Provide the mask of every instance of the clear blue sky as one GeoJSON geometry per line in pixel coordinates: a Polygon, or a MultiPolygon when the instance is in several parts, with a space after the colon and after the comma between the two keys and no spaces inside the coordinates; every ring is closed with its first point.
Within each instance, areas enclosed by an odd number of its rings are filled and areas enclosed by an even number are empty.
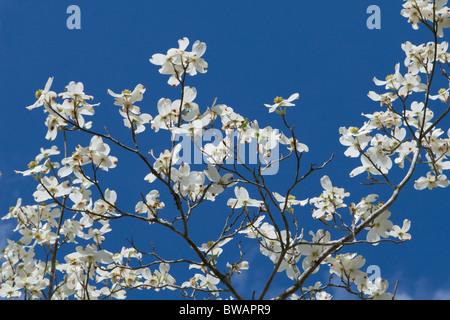
{"type": "MultiPolygon", "coordinates": [[[[394,71],[395,64],[404,60],[401,42],[409,41],[418,44],[432,40],[424,30],[414,31],[400,14],[402,1],[360,0],[334,1],[172,1],[22,1],[0,0],[0,90],[1,94],[0,159],[0,208],[5,214],[19,196],[32,205],[33,180],[14,174],[13,170],[23,170],[39,151],[40,146],[49,147],[53,144],[44,139],[46,131],[42,110],[29,111],[24,108],[33,103],[35,91],[43,87],[49,76],[54,76],[53,90],[60,92],[71,80],[84,82],[86,93],[94,96],[101,105],[93,119],[95,128],[100,130],[106,124],[111,132],[122,133],[122,119],[106,89],[118,92],[141,83],[148,89],[140,106],[143,111],[156,116],[156,104],[161,96],[176,100],[179,90],[168,87],[166,80],[148,60],[154,54],[177,46],[177,40],[185,36],[193,42],[197,39],[207,43],[205,59],[209,64],[208,72],[190,79],[188,84],[198,89],[197,101],[201,107],[209,106],[215,98],[251,119],[257,119],[262,125],[283,126],[275,114],[269,116],[263,104],[272,102],[275,96],[287,97],[294,92],[300,92],[300,99],[289,115],[299,137],[311,150],[304,158],[304,164],[325,162],[334,151],[336,157],[326,169],[314,175],[294,193],[299,198],[317,197],[321,192],[319,180],[323,174],[329,175],[334,185],[342,186],[353,195],[351,201],[357,202],[363,195],[382,192],[379,187],[361,187],[362,176],[352,180],[347,174],[360,163],[344,158],[345,147],[339,144],[338,128],[342,126],[361,126],[364,120],[360,113],[372,113],[380,106],[367,97],[367,91],[379,89],[371,82],[374,76],[381,79],[394,71]],[[81,7],[81,30],[69,30],[66,26],[66,9],[71,3],[81,7]],[[381,7],[382,29],[368,30],[366,8],[373,3],[381,7]]],[[[367,260],[366,265],[378,265],[392,288],[398,279],[400,297],[427,299],[450,296],[448,229],[450,222],[448,189],[416,192],[411,185],[405,188],[399,200],[392,208],[392,221],[401,226],[405,217],[412,220],[412,241],[401,245],[383,244],[376,247],[362,246],[360,250],[367,260]]],[[[116,190],[124,206],[132,209],[139,198],[139,193],[150,188],[142,181],[144,165],[126,161],[122,153],[112,152],[119,157],[119,167],[105,177],[110,187],[116,190]]],[[[220,202],[210,209],[198,221],[207,235],[210,215],[226,215],[226,207],[220,210],[220,202]]],[[[263,270],[258,270],[241,277],[242,286],[255,286],[263,270]]],[[[158,237],[158,232],[147,229],[134,233],[134,240],[148,244],[150,236],[158,237]]],[[[123,243],[134,223],[120,225],[116,238],[111,240],[123,243]]],[[[154,140],[155,135],[149,135],[145,143],[158,150],[163,147],[160,140],[154,140]]],[[[3,221],[0,225],[0,239],[10,235],[3,221]]],[[[70,141],[72,145],[88,143],[86,137],[70,141]]],[[[279,182],[290,176],[288,172],[280,172],[279,182]]],[[[318,279],[325,282],[327,274],[322,272],[318,279]]],[[[303,213],[309,220],[310,212],[305,208],[303,213]]],[[[199,235],[199,243],[209,241],[199,235]]],[[[167,245],[162,240],[161,251],[167,245]]],[[[175,245],[181,252],[185,247],[175,245]]]]}

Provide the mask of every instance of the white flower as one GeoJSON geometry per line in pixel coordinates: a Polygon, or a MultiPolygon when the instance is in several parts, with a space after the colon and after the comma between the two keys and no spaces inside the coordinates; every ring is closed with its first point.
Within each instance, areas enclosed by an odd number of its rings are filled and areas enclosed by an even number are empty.
{"type": "Polygon", "coordinates": [[[274,100],[274,105],[264,104],[268,109],[269,107],[269,113],[271,113],[275,111],[278,108],[282,109],[282,107],[294,106],[296,105],[291,102],[297,99],[299,99],[299,95],[298,93],[294,93],[287,99],[286,100],[280,97],[276,97],[274,100]]]}
{"type": "Polygon", "coordinates": [[[85,100],[91,100],[94,98],[93,97],[84,93],[84,87],[83,83],[71,81],[66,87],[66,91],[63,93],[59,93],[59,97],[63,99],[69,99],[73,100],[78,103],[83,104],[84,104],[85,100]]]}
{"type": "Polygon", "coordinates": [[[9,282],[5,282],[1,284],[0,289],[0,297],[5,298],[10,298],[8,299],[16,298],[20,298],[22,294],[21,293],[20,288],[16,286],[12,286],[9,282]]]}
{"type": "Polygon", "coordinates": [[[36,96],[37,100],[34,104],[27,107],[28,110],[31,110],[35,108],[39,107],[43,105],[45,101],[48,101],[53,99],[56,97],[56,93],[52,91],[50,91],[50,88],[53,82],[54,77],[50,77],[47,81],[44,90],[39,90],[36,92],[36,96]]]}
{"type": "Polygon", "coordinates": [[[129,90],[125,90],[120,94],[114,93],[112,90],[108,89],[107,92],[110,95],[115,98],[114,104],[118,106],[122,106],[123,108],[128,109],[133,112],[137,114],[139,113],[139,108],[133,105],[135,102],[142,101],[144,92],[145,94],[146,88],[142,84],[138,84],[131,93],[129,90]]]}
{"type": "Polygon", "coordinates": [[[449,185],[449,181],[446,176],[446,175],[442,174],[435,176],[432,172],[428,172],[426,177],[421,177],[415,181],[414,186],[415,190],[422,190],[426,188],[430,190],[434,188],[440,187],[444,188],[448,186],[449,185]]]}
{"type": "Polygon", "coordinates": [[[228,207],[236,209],[243,207],[244,209],[250,206],[251,207],[260,207],[263,203],[262,201],[254,200],[255,199],[250,199],[248,192],[244,187],[235,187],[235,194],[237,198],[238,199],[230,198],[227,203],[228,207]]]}
{"type": "Polygon", "coordinates": [[[109,155],[110,149],[109,145],[103,142],[102,138],[98,136],[93,136],[91,139],[89,149],[93,164],[97,164],[100,169],[107,171],[111,168],[115,168],[117,164],[118,160],[116,157],[109,155]]]}
{"type": "Polygon", "coordinates": [[[450,99],[450,89],[444,90],[446,89],[440,89],[438,93],[438,95],[430,95],[429,98],[433,100],[437,100],[438,99],[443,102],[445,103],[446,102],[450,99]]]}
{"type": "MultiPolygon", "coordinates": [[[[330,232],[319,229],[315,235],[311,230],[309,235],[312,235],[312,239],[313,245],[303,244],[299,246],[299,251],[302,255],[306,255],[302,262],[302,268],[305,270],[309,268],[313,262],[318,259],[318,258],[327,247],[326,245],[320,245],[321,243],[326,244],[330,241],[331,237],[330,232]]],[[[313,274],[319,271],[319,266],[312,271],[313,274]]],[[[326,264],[326,261],[321,262],[326,264]]]]}
{"type": "Polygon", "coordinates": [[[289,151],[293,151],[296,150],[296,151],[301,153],[304,152],[308,152],[309,150],[308,146],[305,144],[301,143],[295,138],[294,137],[288,138],[282,133],[280,133],[279,138],[279,143],[282,144],[289,146],[287,147],[289,151]]]}
{"type": "Polygon", "coordinates": [[[336,258],[330,257],[326,259],[330,264],[330,272],[336,274],[343,279],[349,281],[353,282],[357,282],[367,277],[367,274],[359,270],[365,263],[365,259],[361,255],[347,253],[336,256],[336,258]]]}
{"type": "Polygon", "coordinates": [[[319,197],[315,197],[310,200],[310,204],[312,204],[318,209],[313,209],[313,217],[316,219],[320,219],[331,220],[336,209],[347,206],[343,202],[344,198],[349,196],[350,194],[343,189],[333,186],[329,177],[325,175],[321,179],[320,181],[324,191],[319,197]]]}
{"type": "Polygon", "coordinates": [[[278,193],[277,192],[273,192],[273,194],[276,200],[279,202],[280,210],[284,210],[286,204],[286,208],[291,209],[292,209],[292,205],[296,205],[305,206],[308,202],[309,199],[301,200],[295,200],[295,196],[291,195],[290,194],[287,198],[282,196],[278,193]]]}
{"type": "Polygon", "coordinates": [[[32,194],[36,202],[41,202],[45,201],[49,199],[56,198],[70,194],[72,189],[68,181],[66,181],[59,183],[55,177],[49,177],[45,176],[40,180],[41,184],[37,185],[37,190],[32,194]]]}
{"type": "Polygon", "coordinates": [[[167,74],[171,76],[168,81],[168,85],[175,86],[180,85],[182,76],[185,72],[193,77],[197,72],[206,73],[208,65],[202,57],[206,50],[206,44],[198,40],[193,44],[191,53],[185,50],[189,44],[189,40],[186,36],[182,39],[178,40],[179,48],[172,48],[168,50],[166,55],[159,53],[153,55],[150,61],[153,64],[161,66],[159,70],[160,74],[167,74]]]}
{"type": "Polygon", "coordinates": [[[373,282],[371,282],[368,278],[367,281],[367,290],[364,290],[364,293],[370,295],[370,299],[371,298],[375,300],[391,300],[393,297],[393,295],[389,293],[385,293],[389,285],[387,280],[383,280],[383,279],[379,277],[373,282]]]}
{"type": "Polygon", "coordinates": [[[217,242],[211,241],[202,244],[199,250],[206,253],[206,254],[211,255],[213,259],[217,258],[223,251],[221,247],[233,239],[231,237],[217,242]]]}
{"type": "Polygon", "coordinates": [[[206,50],[206,44],[198,40],[193,44],[192,48],[192,52],[188,53],[187,58],[189,64],[188,68],[187,73],[192,76],[196,74],[198,72],[202,73],[206,73],[208,65],[206,61],[202,58],[206,50]]]}
{"type": "Polygon", "coordinates": [[[385,211],[375,219],[372,223],[370,227],[366,228],[366,229],[370,231],[368,232],[366,238],[368,242],[373,242],[374,245],[378,245],[377,241],[379,241],[381,237],[386,238],[389,236],[389,232],[392,228],[393,227],[393,223],[389,220],[387,219],[390,217],[391,213],[389,211],[385,211]]]}
{"type": "Polygon", "coordinates": [[[368,144],[371,139],[370,132],[370,130],[365,129],[361,129],[354,127],[347,128],[342,127],[338,129],[341,136],[339,140],[341,144],[348,147],[344,154],[348,157],[357,157],[361,154],[359,150],[363,150],[368,144]]]}
{"type": "Polygon", "coordinates": [[[411,239],[411,235],[406,232],[409,231],[411,223],[412,222],[408,219],[403,220],[403,224],[402,228],[396,225],[393,226],[391,231],[389,233],[390,236],[396,237],[402,240],[409,240],[411,239]]]}
{"type": "Polygon", "coordinates": [[[177,123],[179,114],[179,107],[173,104],[170,99],[161,98],[157,104],[157,108],[159,113],[152,121],[152,127],[157,133],[161,128],[166,129],[170,128],[173,124],[177,123]]]}

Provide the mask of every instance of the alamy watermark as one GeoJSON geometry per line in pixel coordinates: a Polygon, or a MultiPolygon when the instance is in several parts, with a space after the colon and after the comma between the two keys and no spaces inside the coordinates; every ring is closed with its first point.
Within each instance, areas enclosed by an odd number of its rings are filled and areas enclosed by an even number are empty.
{"type": "Polygon", "coordinates": [[[81,29],[81,10],[79,6],[75,5],[69,5],[71,6],[67,7],[66,13],[71,15],[67,18],[66,25],[69,30],[77,29],[81,29]]]}
{"type": "Polygon", "coordinates": [[[372,30],[375,29],[381,29],[381,10],[379,6],[375,5],[371,5],[367,8],[366,13],[370,15],[367,20],[366,24],[368,29],[372,30]]]}
{"type": "Polygon", "coordinates": [[[280,133],[277,129],[269,129],[265,131],[264,137],[259,136],[257,139],[253,137],[244,137],[245,133],[237,130],[227,131],[224,138],[223,131],[214,128],[206,130],[199,129],[203,134],[196,136],[173,134],[171,139],[178,143],[181,148],[177,163],[196,164],[246,165],[249,166],[260,165],[262,175],[276,175],[279,169],[279,161],[282,156],[280,153],[280,144],[277,138],[280,133]]]}
{"type": "Polygon", "coordinates": [[[379,266],[375,265],[369,265],[367,268],[366,272],[368,276],[368,281],[369,279],[372,283],[373,282],[378,278],[381,278],[381,270],[379,266]]]}

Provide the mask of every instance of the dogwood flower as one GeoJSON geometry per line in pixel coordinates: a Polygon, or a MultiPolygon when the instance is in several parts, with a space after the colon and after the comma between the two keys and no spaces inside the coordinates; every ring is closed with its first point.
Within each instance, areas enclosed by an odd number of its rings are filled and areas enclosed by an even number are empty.
{"type": "Polygon", "coordinates": [[[439,187],[445,188],[449,185],[449,181],[446,176],[447,175],[441,174],[437,176],[432,173],[433,172],[428,172],[426,176],[427,177],[421,177],[415,181],[414,186],[415,190],[422,190],[426,188],[430,190],[439,187]]]}
{"type": "Polygon", "coordinates": [[[230,269],[229,270],[230,275],[232,275],[235,273],[240,274],[241,272],[241,270],[245,270],[249,269],[249,265],[248,261],[242,261],[238,263],[231,264],[227,262],[226,266],[230,269]]]}
{"type": "Polygon", "coordinates": [[[56,198],[63,196],[69,195],[72,189],[68,181],[66,181],[59,183],[57,179],[53,177],[44,176],[41,180],[41,184],[37,185],[37,190],[32,194],[36,202],[41,202],[45,201],[49,199],[56,198]]]}
{"type": "Polygon", "coordinates": [[[156,133],[161,129],[168,129],[174,125],[178,121],[179,111],[179,107],[173,104],[170,99],[161,98],[157,104],[157,108],[159,113],[152,121],[152,128],[156,133]]]}
{"type": "Polygon", "coordinates": [[[341,144],[348,147],[344,154],[348,157],[358,157],[360,154],[360,150],[365,149],[371,139],[370,132],[370,130],[362,128],[352,127],[348,128],[342,127],[338,129],[341,136],[339,140],[341,144]]]}
{"type": "MultiPolygon", "coordinates": [[[[313,245],[305,244],[299,244],[299,251],[302,255],[306,255],[302,262],[302,268],[305,270],[309,268],[312,264],[322,253],[327,247],[325,244],[329,242],[331,238],[331,234],[327,231],[319,229],[315,235],[313,231],[309,233],[312,237],[313,245]],[[323,243],[325,245],[319,245],[323,243]]],[[[312,271],[313,274],[319,271],[319,266],[312,271]]],[[[326,261],[321,262],[326,264],[326,261]]]]}
{"type": "Polygon", "coordinates": [[[0,297],[5,298],[13,299],[14,298],[20,298],[22,294],[20,290],[22,288],[17,287],[16,285],[12,285],[12,283],[6,282],[5,282],[1,284],[0,289],[0,297]]]}
{"type": "Polygon", "coordinates": [[[288,210],[292,210],[292,206],[295,205],[305,206],[308,203],[309,199],[301,200],[297,200],[296,201],[295,196],[291,195],[288,196],[287,199],[278,193],[273,191],[273,195],[275,199],[279,202],[280,210],[282,210],[283,211],[286,207],[288,210]]]}
{"type": "Polygon", "coordinates": [[[161,209],[165,208],[165,204],[158,199],[156,199],[160,196],[159,191],[155,190],[151,190],[145,197],[145,201],[141,201],[136,204],[135,211],[137,213],[148,213],[149,217],[149,219],[153,219],[155,217],[155,213],[160,209],[161,209]]]}
{"type": "Polygon", "coordinates": [[[380,215],[375,219],[370,227],[369,227],[365,229],[370,231],[367,234],[366,239],[368,242],[372,242],[376,246],[381,237],[386,239],[389,235],[389,231],[393,228],[393,223],[389,220],[387,219],[389,218],[391,214],[390,212],[386,210],[380,215]]]}
{"type": "Polygon", "coordinates": [[[178,40],[179,48],[172,48],[168,50],[166,55],[159,53],[153,55],[150,61],[153,64],[161,66],[159,70],[160,74],[166,74],[170,75],[168,82],[169,85],[176,86],[182,82],[181,78],[184,72],[192,76],[196,75],[197,72],[204,73],[206,72],[208,65],[202,57],[206,50],[206,44],[198,40],[193,44],[191,53],[186,50],[190,40],[186,37],[178,40]]]}
{"type": "Polygon", "coordinates": [[[402,240],[409,240],[411,239],[411,235],[406,232],[409,231],[411,225],[411,221],[409,219],[405,219],[403,222],[403,224],[402,228],[396,225],[393,226],[392,229],[388,234],[391,236],[396,237],[402,240]]]}
{"type": "Polygon", "coordinates": [[[446,102],[450,99],[450,88],[448,89],[442,89],[444,88],[440,89],[437,95],[430,95],[429,98],[433,100],[437,100],[438,99],[443,102],[445,103],[446,102]]]}
{"type": "Polygon", "coordinates": [[[218,257],[224,251],[221,247],[233,239],[231,238],[227,238],[225,239],[217,242],[211,241],[202,244],[199,250],[211,256],[212,261],[213,260],[218,257]]]}
{"type": "Polygon", "coordinates": [[[206,61],[202,58],[206,50],[206,45],[205,43],[198,40],[193,44],[192,48],[192,52],[188,53],[187,58],[188,63],[189,63],[188,67],[187,72],[189,75],[193,76],[197,74],[197,72],[204,73],[208,72],[207,71],[208,65],[206,61]]]}
{"type": "Polygon", "coordinates": [[[59,128],[61,127],[65,127],[68,123],[59,116],[55,114],[51,113],[52,114],[49,114],[45,122],[45,124],[48,128],[47,135],[46,133],[45,139],[50,140],[55,140],[59,128]]]}
{"type": "Polygon", "coordinates": [[[315,197],[310,200],[310,204],[314,205],[317,209],[312,209],[314,219],[320,219],[331,220],[337,208],[346,207],[346,205],[343,201],[344,198],[349,196],[350,194],[343,189],[333,186],[329,177],[325,175],[320,180],[322,188],[325,190],[319,197],[315,197]]]}
{"type": "Polygon", "coordinates": [[[383,279],[379,277],[373,282],[368,279],[367,280],[367,288],[368,289],[364,290],[364,293],[369,295],[371,299],[378,300],[392,300],[394,296],[390,293],[386,293],[386,289],[387,290],[389,285],[387,280],[383,279]]]}
{"type": "Polygon", "coordinates": [[[296,105],[291,102],[300,98],[298,93],[294,93],[287,99],[286,100],[281,97],[276,97],[274,100],[274,104],[270,105],[268,104],[264,104],[268,109],[269,107],[269,113],[271,113],[280,108],[280,111],[283,112],[283,107],[295,106],[296,105]]]}
{"type": "Polygon", "coordinates": [[[60,93],[58,96],[63,99],[70,99],[81,104],[85,104],[85,100],[92,100],[94,96],[86,95],[84,92],[84,84],[80,82],[76,82],[72,81],[66,86],[66,90],[64,93],[60,93]]]}
{"type": "Polygon", "coordinates": [[[210,274],[207,274],[206,276],[196,273],[190,280],[183,283],[181,287],[188,288],[192,288],[190,287],[197,288],[208,289],[214,296],[218,296],[220,294],[216,291],[218,290],[217,285],[218,284],[220,283],[220,279],[210,274]]]}
{"type": "Polygon", "coordinates": [[[250,199],[248,192],[244,187],[235,187],[234,191],[237,198],[238,199],[230,198],[227,203],[227,206],[231,208],[236,209],[243,207],[245,209],[248,207],[260,207],[263,203],[262,201],[254,200],[255,199],[250,199]]]}
{"type": "Polygon", "coordinates": [[[112,168],[116,167],[118,161],[117,157],[109,155],[110,151],[109,145],[103,142],[102,138],[99,136],[92,136],[88,149],[93,163],[97,165],[101,170],[107,171],[112,168]]]}
{"type": "Polygon", "coordinates": [[[127,90],[122,91],[122,93],[118,94],[109,89],[107,91],[108,94],[115,98],[114,105],[121,106],[125,109],[127,109],[136,114],[139,114],[139,107],[133,105],[136,102],[142,101],[144,92],[145,94],[146,88],[141,84],[137,84],[133,91],[127,90]]]}
{"type": "Polygon", "coordinates": [[[344,279],[348,281],[354,282],[360,279],[365,279],[367,275],[363,271],[359,270],[365,263],[365,259],[360,255],[355,254],[357,253],[346,253],[336,256],[336,258],[332,257],[327,258],[327,261],[330,265],[330,272],[335,274],[344,279]]]}
{"type": "Polygon", "coordinates": [[[192,121],[197,118],[200,114],[199,108],[198,104],[194,102],[197,95],[197,91],[195,87],[184,86],[183,101],[180,99],[175,100],[172,104],[173,108],[177,108],[177,110],[180,110],[180,105],[182,101],[181,109],[182,113],[182,119],[186,121],[192,121]]]}
{"type": "Polygon", "coordinates": [[[34,104],[27,107],[28,111],[38,107],[43,106],[44,102],[52,100],[56,97],[56,93],[50,90],[54,78],[50,77],[47,81],[45,86],[43,90],[39,90],[36,92],[36,96],[37,100],[34,104]]]}
{"type": "MultiPolygon", "coordinates": [[[[156,172],[160,174],[162,178],[166,177],[169,173],[173,171],[173,168],[170,166],[177,164],[178,160],[180,159],[179,154],[181,150],[182,146],[181,144],[177,144],[172,152],[166,149],[164,152],[160,153],[160,156],[156,159],[153,166],[156,172]]],[[[157,176],[151,172],[143,179],[151,183],[156,180],[157,176]]]]}

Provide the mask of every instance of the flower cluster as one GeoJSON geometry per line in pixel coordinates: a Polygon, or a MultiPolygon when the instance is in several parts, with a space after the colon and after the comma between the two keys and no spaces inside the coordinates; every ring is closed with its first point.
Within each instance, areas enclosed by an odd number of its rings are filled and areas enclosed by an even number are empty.
{"type": "Polygon", "coordinates": [[[437,29],[439,37],[443,37],[443,29],[450,27],[450,9],[446,5],[449,0],[407,0],[403,5],[403,9],[401,12],[402,16],[408,18],[408,22],[411,23],[414,29],[419,29],[418,23],[427,23],[428,20],[431,24],[436,23],[439,29],[437,29]]]}
{"type": "MultiPolygon", "coordinates": [[[[434,94],[430,86],[433,73],[437,73],[436,64],[444,64],[449,63],[448,42],[439,43],[431,42],[419,45],[415,45],[410,42],[403,43],[402,48],[405,53],[404,65],[407,69],[407,73],[402,75],[400,63],[396,64],[394,74],[387,76],[385,80],[373,79],[377,86],[384,87],[387,91],[380,94],[373,91],[369,92],[368,97],[374,101],[380,102],[380,106],[387,109],[368,114],[362,114],[368,119],[361,128],[353,127],[348,128],[344,127],[340,128],[341,142],[344,146],[348,147],[345,153],[348,157],[360,157],[361,165],[349,173],[353,177],[365,172],[370,176],[383,175],[385,180],[394,163],[404,169],[405,160],[411,160],[411,155],[421,149],[427,152],[421,156],[422,161],[428,164],[430,170],[425,177],[418,178],[414,186],[419,190],[427,188],[445,187],[449,185],[449,181],[444,173],[449,167],[447,159],[450,154],[448,138],[442,138],[443,130],[437,127],[440,120],[432,111],[431,104],[437,101],[444,105],[449,106],[449,88],[443,88],[434,94]],[[413,100],[413,96],[426,93],[430,97],[424,102],[413,100]]],[[[450,27],[450,9],[445,6],[448,1],[405,1],[403,13],[416,28],[418,23],[426,23],[426,20],[434,21],[439,27],[440,33],[443,28],[450,27]]]]}
{"type": "MultiPolygon", "coordinates": [[[[196,293],[201,292],[210,297],[220,297],[220,292],[229,292],[241,299],[233,286],[232,278],[251,267],[242,252],[232,263],[223,252],[233,239],[242,236],[243,241],[256,242],[260,253],[273,263],[274,268],[262,294],[263,299],[276,273],[284,272],[293,285],[278,296],[283,298],[328,300],[332,298],[326,290],[331,284],[306,286],[306,279],[328,265],[331,277],[337,276],[348,291],[366,299],[392,299],[387,281],[381,278],[371,279],[362,269],[366,260],[356,253],[342,253],[344,247],[361,242],[377,245],[383,241],[403,242],[410,239],[410,219],[404,219],[401,227],[391,221],[390,203],[378,201],[378,194],[369,194],[356,203],[345,203],[350,193],[334,185],[326,174],[319,180],[324,191],[317,197],[296,200],[294,187],[315,171],[324,168],[313,166],[302,177],[300,159],[310,149],[297,138],[288,122],[287,111],[301,95],[294,93],[287,99],[276,97],[273,104],[264,104],[268,113],[278,114],[291,135],[270,126],[260,127],[258,121],[246,118],[227,105],[214,103],[202,110],[196,100],[197,88],[185,85],[186,77],[207,72],[208,65],[204,58],[206,43],[195,41],[188,52],[189,39],[183,38],[165,54],[155,53],[149,62],[160,67],[158,72],[169,76],[168,85],[181,88],[179,99],[160,98],[155,105],[155,115],[143,111],[136,104],[142,101],[146,89],[142,83],[118,93],[107,90],[132,138],[133,146],[129,146],[109,135],[94,132],[92,123],[84,118],[94,114],[93,96],[85,94],[83,83],[71,81],[60,94],[50,90],[54,79],[49,78],[44,88],[36,93],[36,102],[26,108],[31,110],[43,106],[46,114],[46,139],[54,141],[63,130],[64,157],[58,147],[42,148],[26,170],[15,172],[34,178],[37,183],[33,196],[34,205],[25,205],[20,198],[2,219],[16,221],[17,242],[10,239],[0,255],[0,298],[49,299],[124,299],[131,289],[178,290],[182,295],[196,298],[196,293]],[[152,251],[139,250],[134,243],[115,252],[107,250],[107,236],[113,237],[112,223],[123,218],[146,222],[147,228],[161,227],[185,241],[194,257],[168,260],[158,254],[151,241],[152,251]],[[153,187],[132,202],[131,208],[124,209],[116,191],[100,184],[98,175],[118,167],[118,160],[111,146],[121,148],[143,160],[147,170],[141,177],[153,187]],[[200,232],[193,237],[190,229],[197,207],[205,201],[214,202],[222,193],[229,213],[219,236],[213,241],[204,241],[209,234],[200,232]],[[298,163],[294,183],[285,194],[271,191],[263,176],[263,171],[289,158],[298,163]],[[171,146],[158,153],[143,154],[137,142],[144,132],[151,135],[166,132],[172,137],[171,146]],[[294,208],[312,205],[312,221],[326,227],[309,232],[311,240],[307,240],[294,208]],[[90,135],[88,146],[77,145],[69,155],[66,133],[80,131],[90,135]],[[184,141],[192,141],[204,160],[199,168],[187,160],[184,141]],[[199,270],[178,284],[173,276],[173,265],[199,270]],[[246,164],[243,149],[248,146],[254,157],[246,164]],[[161,185],[169,191],[168,199],[157,189],[161,185]],[[333,239],[332,230],[345,234],[341,239],[333,239]],[[279,150],[281,144],[285,148],[283,156],[279,150]],[[175,210],[165,208],[173,202],[175,210]],[[208,135],[216,139],[206,141],[208,135]]],[[[380,110],[363,116],[367,119],[361,127],[340,127],[340,143],[347,148],[343,153],[350,158],[359,158],[361,165],[351,170],[350,176],[354,177],[366,172],[371,183],[385,184],[393,188],[392,203],[403,186],[392,183],[388,176],[395,165],[402,169],[411,161],[405,182],[411,177],[416,165],[425,164],[429,172],[415,181],[414,186],[417,190],[447,187],[450,183],[444,172],[450,169],[450,129],[444,138],[444,131],[436,126],[450,110],[450,87],[433,92],[431,84],[438,65],[449,65],[448,42],[415,45],[406,41],[402,46],[407,73],[401,73],[401,63],[395,64],[394,73],[383,80],[372,79],[384,92],[369,91],[368,97],[379,104],[380,110]],[[439,117],[430,107],[438,104],[439,117]],[[418,95],[425,96],[425,100],[412,99],[418,95]],[[439,106],[446,106],[446,111],[439,110],[439,106]]],[[[416,30],[419,23],[427,25],[438,36],[443,36],[443,29],[450,26],[450,13],[446,1],[406,0],[401,11],[416,30]]]]}
{"type": "Polygon", "coordinates": [[[54,140],[56,137],[59,129],[67,126],[69,122],[74,123],[80,127],[88,129],[92,127],[92,122],[86,122],[83,116],[92,116],[95,112],[94,107],[100,104],[90,104],[86,101],[93,101],[93,97],[84,93],[84,83],[71,81],[65,88],[65,92],[58,94],[50,90],[54,78],[50,76],[43,90],[38,90],[36,93],[37,100],[34,104],[27,107],[27,109],[31,110],[44,105],[45,110],[48,114],[45,124],[48,129],[47,134],[45,138],[49,140],[54,140]],[[56,97],[63,99],[62,104],[55,101],[56,97]]]}
{"type": "Polygon", "coordinates": [[[170,85],[175,86],[179,85],[182,81],[183,75],[186,74],[193,76],[197,74],[197,72],[202,73],[206,73],[208,65],[202,57],[206,50],[206,44],[197,40],[192,46],[192,51],[186,51],[189,44],[189,39],[185,37],[178,41],[180,47],[169,49],[165,55],[160,53],[154,54],[150,60],[151,63],[162,67],[158,71],[162,74],[170,75],[168,82],[170,85]]]}

